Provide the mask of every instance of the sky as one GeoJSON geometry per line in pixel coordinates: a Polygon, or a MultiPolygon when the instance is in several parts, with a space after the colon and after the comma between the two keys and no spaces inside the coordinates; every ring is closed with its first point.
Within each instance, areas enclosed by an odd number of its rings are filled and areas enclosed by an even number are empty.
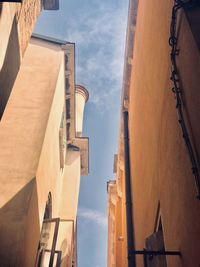
{"type": "Polygon", "coordinates": [[[107,181],[114,178],[113,169],[113,159],[114,155],[117,151],[119,132],[119,116],[123,69],[125,40],[128,8],[128,0],[60,0],[60,7],[59,11],[43,11],[36,26],[34,32],[76,43],[76,83],[84,86],[89,90],[90,97],[85,109],[84,120],[84,129],[83,134],[89,137],[90,142],[89,155],[89,176],[81,178],[81,184],[79,200],[78,219],[78,267],[107,267],[107,193],[106,186],[107,181]]]}

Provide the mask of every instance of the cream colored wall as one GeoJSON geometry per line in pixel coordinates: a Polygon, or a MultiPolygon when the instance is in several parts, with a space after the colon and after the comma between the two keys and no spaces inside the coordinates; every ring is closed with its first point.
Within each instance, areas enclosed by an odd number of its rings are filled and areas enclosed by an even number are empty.
{"type": "Polygon", "coordinates": [[[62,191],[61,194],[59,212],[59,218],[69,221],[61,223],[60,228],[60,234],[57,243],[57,249],[62,251],[63,255],[63,259],[62,266],[66,266],[67,260],[72,265],[73,248],[76,226],[76,220],[78,204],[78,199],[80,184],[80,151],[67,151],[67,159],[65,167],[65,171],[63,179],[62,191]]]}
{"type": "Polygon", "coordinates": [[[0,6],[1,11],[0,12],[0,30],[1,34],[0,45],[0,70],[1,70],[5,56],[10,34],[12,27],[14,17],[14,13],[9,3],[1,3],[0,6]]]}
{"type": "MultiPolygon", "coordinates": [[[[41,229],[47,197],[50,191],[52,195],[53,211],[52,218],[58,217],[62,220],[69,220],[60,223],[56,249],[62,251],[62,262],[61,266],[71,265],[72,263],[73,248],[76,225],[76,220],[80,180],[81,164],[80,151],[75,151],[67,150],[64,169],[60,169],[59,148],[59,132],[60,124],[64,103],[65,82],[64,81],[65,74],[64,65],[64,54],[62,51],[62,57],[59,74],[49,117],[42,149],[39,163],[36,177],[37,181],[38,206],[39,210],[39,219],[40,229],[41,229]]],[[[31,43],[44,47],[45,50],[53,51],[60,53],[58,47],[47,42],[37,41],[33,39],[31,43]]],[[[33,244],[27,244],[26,248],[33,244]]],[[[26,262],[25,266],[29,266],[26,262]]]]}
{"type": "MultiPolygon", "coordinates": [[[[62,54],[64,53],[64,52],[61,45],[53,43],[54,42],[49,42],[49,41],[38,38],[33,36],[30,40],[30,44],[38,46],[42,48],[43,48],[47,49],[51,51],[51,50],[59,52],[62,54]]],[[[63,71],[65,71],[64,68],[63,71]]],[[[64,58],[64,55],[63,56],[64,58]]],[[[64,65],[64,62],[63,63],[64,65]]]]}
{"type": "Polygon", "coordinates": [[[38,199],[40,215],[40,228],[43,219],[46,200],[49,192],[52,194],[53,206],[53,218],[58,217],[62,220],[70,220],[67,222],[62,222],[60,223],[56,249],[62,251],[62,267],[72,263],[73,244],[74,240],[73,240],[75,233],[76,219],[80,181],[80,152],[67,150],[64,170],[60,169],[58,135],[63,108],[64,100],[64,79],[64,68],[63,70],[64,63],[61,68],[60,73],[57,83],[57,87],[49,119],[39,165],[38,171],[37,173],[38,199]]]}
{"type": "Polygon", "coordinates": [[[0,172],[1,182],[5,185],[3,190],[1,188],[0,205],[2,206],[15,195],[16,192],[20,189],[35,176],[44,137],[49,116],[50,109],[53,98],[58,76],[62,54],[52,52],[37,46],[31,45],[28,50],[15,84],[10,98],[0,125],[0,137],[1,135],[0,145],[1,149],[0,154],[1,161],[0,162],[0,172]],[[16,177],[20,178],[15,183],[16,177]],[[53,64],[49,65],[49,60],[53,64]],[[41,64],[41,60],[43,60],[43,64],[41,64]],[[47,63],[45,65],[45,58],[47,63]]]}
{"type": "MultiPolygon", "coordinates": [[[[22,261],[24,249],[24,236],[25,230],[23,227],[26,221],[30,221],[31,225],[29,234],[32,235],[33,232],[37,232],[33,226],[38,226],[38,216],[29,219],[26,215],[30,212],[30,216],[34,213],[27,209],[32,202],[31,196],[34,196],[33,192],[36,185],[35,178],[48,120],[55,89],[61,61],[63,55],[53,51],[33,45],[30,45],[28,49],[15,84],[3,117],[0,123],[0,177],[1,187],[0,204],[1,208],[0,225],[2,230],[0,234],[1,243],[0,248],[1,262],[2,266],[18,266],[22,267],[22,261]],[[50,66],[49,61],[52,63],[50,66]]],[[[33,265],[25,265],[27,267],[33,265]]]]}
{"type": "Polygon", "coordinates": [[[79,191],[80,183],[80,168],[81,164],[80,159],[80,152],[78,151],[67,151],[67,159],[65,167],[65,173],[64,177],[62,190],[61,203],[59,213],[62,218],[71,219],[72,219],[76,220],[77,208],[79,191]]]}
{"type": "MultiPolygon", "coordinates": [[[[64,53],[60,52],[60,66],[59,75],[55,87],[54,96],[49,117],[42,149],[36,176],[37,181],[38,193],[39,212],[40,220],[40,224],[42,224],[44,213],[45,205],[48,197],[48,193],[51,192],[53,201],[53,217],[58,217],[59,204],[60,205],[58,196],[60,196],[62,191],[63,171],[60,167],[60,161],[59,138],[59,132],[61,119],[64,106],[64,59],[63,54],[64,53]]],[[[51,49],[49,53],[54,53],[51,49]]],[[[49,61],[45,63],[48,64],[49,66],[49,61]]],[[[48,74],[51,75],[51,73],[48,74]]]]}
{"type": "Polygon", "coordinates": [[[78,133],[82,133],[83,123],[83,116],[85,104],[85,100],[86,100],[84,96],[81,93],[77,92],[76,93],[76,132],[78,133]]]}
{"type": "Polygon", "coordinates": [[[0,30],[1,34],[0,43],[0,119],[3,112],[11,91],[13,87],[19,68],[21,60],[19,43],[19,39],[17,25],[17,21],[15,17],[16,8],[16,4],[0,3],[0,30]]]}
{"type": "MultiPolygon", "coordinates": [[[[67,262],[70,266],[72,263],[73,245],[75,232],[77,208],[78,204],[78,198],[80,182],[80,168],[81,164],[80,159],[80,152],[67,150],[64,170],[60,169],[59,150],[59,129],[64,103],[64,65],[62,61],[53,102],[46,132],[38,168],[37,173],[37,181],[38,203],[40,219],[40,228],[41,228],[43,219],[45,206],[49,191],[52,195],[53,211],[52,218],[58,217],[62,220],[73,220],[73,222],[62,222],[60,223],[56,249],[62,251],[62,266],[66,266],[67,262]]],[[[52,49],[52,45],[47,43],[46,49],[52,49]]],[[[40,44],[41,40],[37,43],[40,44]]],[[[53,47],[56,51],[56,47],[53,47]]]]}
{"type": "Polygon", "coordinates": [[[0,3],[0,30],[1,34],[0,43],[0,118],[1,118],[9,97],[11,92],[20,67],[21,61],[29,42],[33,29],[41,10],[41,1],[37,0],[24,0],[22,4],[18,3],[0,3]]]}
{"type": "MultiPolygon", "coordinates": [[[[60,158],[59,129],[65,102],[65,75],[64,52],[59,45],[55,45],[41,40],[32,39],[30,44],[26,52],[9,100],[0,123],[0,181],[2,185],[0,189],[0,226],[2,230],[0,233],[0,239],[5,241],[0,243],[0,266],[5,267],[34,267],[40,235],[48,193],[51,192],[52,196],[53,212],[52,217],[59,217],[66,220],[74,220],[74,223],[70,222],[61,222],[60,225],[57,245],[57,249],[63,251],[62,267],[72,263],[72,252],[73,238],[75,234],[76,224],[76,219],[80,182],[81,162],[80,151],[67,150],[64,170],[60,166],[60,158]]],[[[78,99],[77,104],[78,110],[82,110],[83,116],[83,101],[78,99]]]]}

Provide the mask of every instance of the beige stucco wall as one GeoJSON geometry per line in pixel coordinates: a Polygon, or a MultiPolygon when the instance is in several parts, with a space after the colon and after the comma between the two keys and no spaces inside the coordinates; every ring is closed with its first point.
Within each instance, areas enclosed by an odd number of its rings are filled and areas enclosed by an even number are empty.
{"type": "Polygon", "coordinates": [[[45,41],[33,39],[26,52],[19,72],[0,124],[0,176],[1,188],[0,205],[1,209],[0,226],[1,230],[0,235],[0,266],[5,267],[33,267],[35,263],[46,203],[50,191],[52,198],[52,218],[60,217],[65,220],[73,220],[73,222],[61,222],[60,224],[56,250],[62,250],[62,266],[66,266],[67,261],[71,265],[72,260],[74,237],[76,233],[76,218],[80,180],[80,172],[81,164],[80,151],[67,150],[64,168],[60,164],[60,155],[59,132],[65,104],[65,71],[64,52],[61,46],[45,41]]]}
{"type": "MultiPolygon", "coordinates": [[[[6,260],[8,260],[7,256],[18,266],[15,261],[16,259],[9,256],[4,249],[12,252],[11,246],[15,250],[19,250],[22,254],[24,243],[24,226],[31,196],[33,189],[36,184],[35,178],[43,143],[51,106],[54,95],[62,57],[61,54],[32,45],[30,45],[25,57],[3,117],[0,126],[0,132],[1,140],[0,145],[1,149],[0,158],[1,158],[0,169],[1,185],[2,183],[0,201],[2,214],[1,219],[1,232],[1,239],[5,235],[5,240],[9,240],[6,246],[6,241],[1,244],[1,262],[5,258],[4,266],[7,266],[6,260]],[[45,63],[45,59],[48,64],[41,64],[41,58],[45,63]],[[21,214],[17,221],[15,218],[17,214],[21,214]],[[49,60],[54,63],[49,67],[49,60]],[[15,200],[20,198],[20,203],[15,200]],[[10,237],[6,236],[8,231],[10,237]]],[[[16,256],[19,262],[19,266],[23,266],[19,254],[16,256]]],[[[46,198],[44,203],[40,202],[41,206],[45,206],[46,198]]],[[[38,221],[37,216],[34,220],[38,221]]],[[[14,263],[10,262],[11,267],[14,263]]]]}
{"type": "Polygon", "coordinates": [[[80,151],[69,151],[71,150],[67,151],[67,156],[65,169],[65,173],[63,182],[61,200],[60,205],[59,216],[63,218],[72,219],[76,222],[77,207],[79,191],[80,183],[80,168],[81,164],[80,159],[80,151]]]}
{"type": "Polygon", "coordinates": [[[80,151],[68,151],[67,154],[65,173],[63,180],[62,191],[60,200],[59,213],[59,217],[65,220],[68,220],[68,222],[63,222],[60,227],[60,233],[57,244],[57,249],[63,251],[63,260],[62,265],[63,267],[68,266],[66,263],[71,264],[73,255],[73,248],[75,240],[76,230],[76,221],[78,205],[78,200],[80,184],[80,173],[81,169],[80,168],[81,164],[80,159],[80,151]]]}
{"type": "Polygon", "coordinates": [[[0,51],[0,69],[4,59],[7,47],[8,47],[9,38],[12,38],[12,27],[17,25],[17,34],[15,42],[19,41],[20,54],[22,57],[24,53],[28,44],[34,27],[41,10],[42,6],[41,5],[41,1],[35,0],[24,0],[23,3],[7,3],[5,2],[0,4],[0,28],[1,32],[0,51]]]}
{"type": "Polygon", "coordinates": [[[78,136],[82,136],[83,121],[83,117],[85,105],[86,101],[87,103],[88,98],[88,94],[87,90],[83,87],[79,85],[76,85],[76,94],[75,98],[76,108],[76,132],[78,136]]]}
{"type": "Polygon", "coordinates": [[[79,103],[79,108],[76,108],[76,132],[78,133],[82,133],[83,116],[82,116],[84,109],[85,104],[85,100],[83,96],[81,94],[77,93],[76,94],[76,103],[79,103]]]}
{"type": "Polygon", "coordinates": [[[22,58],[24,54],[28,44],[34,27],[41,10],[41,1],[37,0],[24,0],[22,4],[18,3],[0,3],[0,30],[1,34],[0,47],[0,119],[3,113],[16,78],[21,62],[22,58]]]}
{"type": "Polygon", "coordinates": [[[10,4],[8,3],[1,3],[0,6],[0,29],[1,33],[0,48],[0,70],[2,67],[5,56],[8,43],[9,39],[9,35],[11,31],[13,20],[14,15],[10,7],[10,4]]]}
{"type": "Polygon", "coordinates": [[[5,204],[5,202],[12,198],[16,191],[20,189],[35,176],[47,124],[51,105],[53,98],[58,75],[60,68],[61,56],[57,52],[49,51],[33,45],[30,46],[22,65],[10,98],[0,125],[1,145],[1,166],[0,170],[1,174],[2,181],[5,184],[12,185],[5,191],[1,193],[0,202],[1,200],[1,206],[5,204]],[[43,58],[48,64],[49,60],[53,63],[51,67],[47,64],[41,64],[41,54],[43,58]],[[13,182],[11,177],[20,177],[15,186],[13,182]],[[9,173],[10,179],[3,174],[9,173]],[[6,194],[6,199],[4,194],[6,194]]]}
{"type": "Polygon", "coordinates": [[[0,119],[2,115],[9,96],[11,91],[18,72],[21,60],[20,50],[19,43],[19,38],[17,26],[17,21],[15,16],[16,8],[15,10],[16,4],[1,3],[0,10],[1,10],[0,15],[0,30],[1,34],[0,45],[0,119]]]}

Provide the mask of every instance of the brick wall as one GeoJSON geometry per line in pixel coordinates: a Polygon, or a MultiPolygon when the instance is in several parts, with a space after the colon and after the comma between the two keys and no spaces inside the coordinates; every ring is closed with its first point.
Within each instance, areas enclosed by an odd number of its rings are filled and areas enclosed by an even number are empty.
{"type": "Polygon", "coordinates": [[[18,27],[19,41],[20,48],[21,52],[21,56],[23,56],[24,53],[28,44],[35,25],[37,21],[39,15],[41,11],[41,1],[39,0],[24,0],[24,1],[20,7],[18,5],[16,15],[18,27]]]}

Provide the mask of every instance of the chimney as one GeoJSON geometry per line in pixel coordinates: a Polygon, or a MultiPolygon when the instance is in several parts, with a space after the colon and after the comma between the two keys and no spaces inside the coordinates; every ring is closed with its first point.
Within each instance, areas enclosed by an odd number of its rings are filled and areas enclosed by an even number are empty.
{"type": "Polygon", "coordinates": [[[87,102],[89,98],[89,94],[86,88],[80,85],[76,85],[75,103],[76,107],[76,136],[81,138],[82,134],[83,119],[85,103],[87,102]]]}

